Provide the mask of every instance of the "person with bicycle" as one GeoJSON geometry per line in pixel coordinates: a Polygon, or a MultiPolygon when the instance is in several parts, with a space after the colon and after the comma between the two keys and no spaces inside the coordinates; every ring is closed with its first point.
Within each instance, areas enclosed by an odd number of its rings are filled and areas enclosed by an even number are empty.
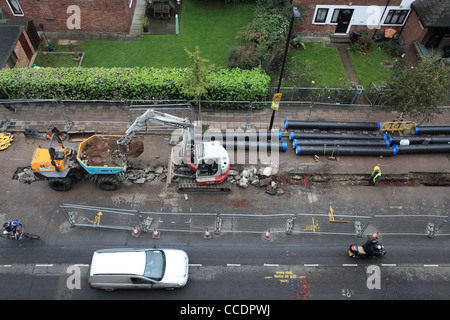
{"type": "Polygon", "coordinates": [[[21,234],[21,229],[23,228],[23,224],[20,221],[16,220],[12,220],[14,221],[9,221],[4,223],[3,226],[4,229],[3,234],[8,234],[11,236],[9,237],[13,237],[17,240],[20,238],[21,234]]]}

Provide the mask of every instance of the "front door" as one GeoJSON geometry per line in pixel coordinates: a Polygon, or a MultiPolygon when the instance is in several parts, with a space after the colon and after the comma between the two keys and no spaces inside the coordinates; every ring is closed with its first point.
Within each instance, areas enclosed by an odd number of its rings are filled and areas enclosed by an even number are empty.
{"type": "Polygon", "coordinates": [[[336,28],[335,33],[343,33],[343,34],[347,33],[347,32],[351,19],[354,9],[341,9],[338,16],[337,21],[338,24],[336,28]]]}

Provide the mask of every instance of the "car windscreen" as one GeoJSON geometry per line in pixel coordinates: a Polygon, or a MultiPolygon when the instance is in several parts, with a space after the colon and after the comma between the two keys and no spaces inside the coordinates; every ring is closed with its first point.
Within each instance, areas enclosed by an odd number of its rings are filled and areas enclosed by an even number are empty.
{"type": "Polygon", "coordinates": [[[154,280],[159,281],[163,278],[165,267],[165,256],[163,251],[159,250],[147,250],[146,253],[146,263],[144,272],[144,276],[154,280]]]}

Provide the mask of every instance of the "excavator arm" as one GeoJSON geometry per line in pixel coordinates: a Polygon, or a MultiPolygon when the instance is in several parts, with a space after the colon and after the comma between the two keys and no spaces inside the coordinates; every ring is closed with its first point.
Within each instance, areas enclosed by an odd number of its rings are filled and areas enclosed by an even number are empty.
{"type": "Polygon", "coordinates": [[[181,128],[189,131],[192,140],[194,136],[194,126],[189,118],[182,118],[165,113],[157,111],[153,109],[148,109],[145,113],[138,117],[117,142],[120,150],[125,153],[127,148],[127,143],[135,136],[137,132],[147,130],[147,121],[157,124],[165,125],[177,128],[181,128]]]}

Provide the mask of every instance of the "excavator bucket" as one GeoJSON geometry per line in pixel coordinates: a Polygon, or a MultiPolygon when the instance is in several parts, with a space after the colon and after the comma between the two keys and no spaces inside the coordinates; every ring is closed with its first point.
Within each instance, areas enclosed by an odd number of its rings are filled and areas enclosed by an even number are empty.
{"type": "Polygon", "coordinates": [[[136,158],[140,156],[144,151],[144,145],[143,141],[139,139],[134,138],[129,142],[128,147],[128,149],[126,153],[127,157],[136,158]]]}

